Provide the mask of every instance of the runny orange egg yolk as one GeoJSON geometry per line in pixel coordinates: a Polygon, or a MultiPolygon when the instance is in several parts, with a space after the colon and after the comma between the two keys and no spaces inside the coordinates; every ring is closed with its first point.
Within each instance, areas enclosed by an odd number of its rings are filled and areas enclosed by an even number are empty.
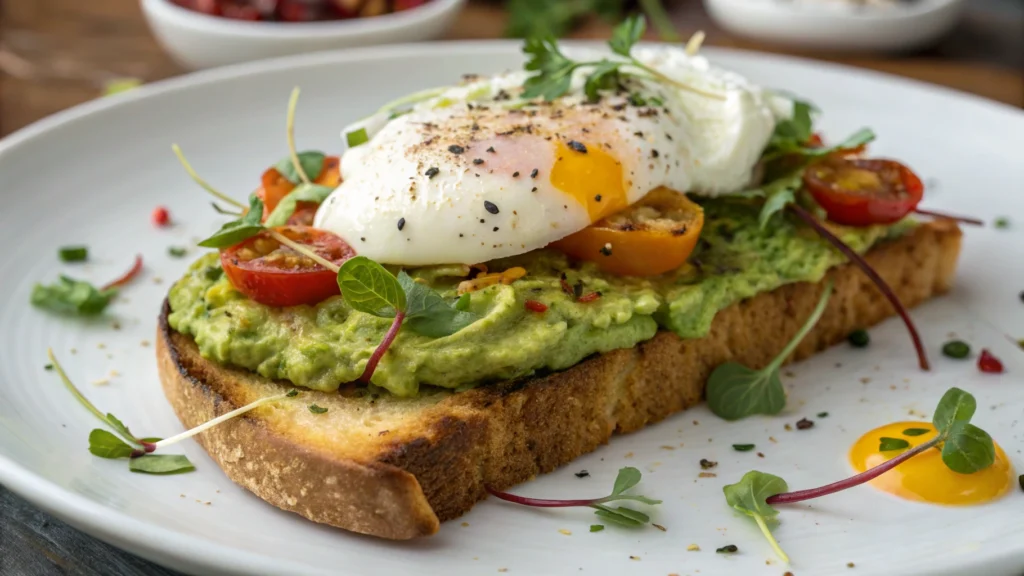
{"type": "Polygon", "coordinates": [[[556,160],[550,176],[551,184],[573,198],[587,209],[591,223],[625,209],[629,204],[623,180],[623,166],[617,159],[594,144],[585,146],[586,152],[572,149],[563,142],[558,141],[556,151],[556,160]]]}
{"type": "MultiPolygon", "coordinates": [[[[1015,480],[1013,468],[1001,446],[995,445],[996,456],[993,465],[981,471],[971,474],[962,474],[952,471],[942,462],[940,450],[933,448],[915,456],[869,482],[876,488],[904,499],[943,505],[970,505],[984,503],[998,498],[1010,490],[1015,480]]],[[[852,447],[849,454],[850,462],[858,472],[863,472],[899,455],[913,447],[931,440],[937,432],[933,424],[917,422],[898,422],[877,428],[863,435],[852,447]],[[880,452],[880,440],[884,437],[906,440],[910,444],[910,448],[880,452]],[[927,433],[909,437],[903,433],[910,429],[927,429],[927,433]]]]}

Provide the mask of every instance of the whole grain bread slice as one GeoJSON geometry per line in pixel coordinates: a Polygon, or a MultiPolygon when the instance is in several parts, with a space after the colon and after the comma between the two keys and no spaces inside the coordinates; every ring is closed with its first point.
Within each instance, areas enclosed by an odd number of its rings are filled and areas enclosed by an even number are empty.
{"type": "MultiPolygon", "coordinates": [[[[461,515],[486,496],[485,485],[503,489],[550,471],[608,442],[613,434],[638,430],[699,402],[709,371],[726,360],[754,367],[765,366],[795,334],[817,302],[824,283],[794,283],[734,304],[718,313],[707,337],[687,341],[665,331],[636,347],[595,356],[565,371],[458,392],[428,390],[413,400],[367,394],[304,392],[298,397],[266,406],[198,435],[199,442],[232,480],[275,506],[336,527],[390,539],[405,539],[436,533],[440,522],[461,515]],[[307,407],[313,402],[329,411],[315,415],[307,407]]],[[[252,401],[290,389],[288,382],[273,382],[247,371],[218,365],[201,357],[192,339],[169,328],[166,302],[159,321],[157,354],[163,390],[183,424],[190,428],[252,401]]],[[[960,247],[960,230],[949,221],[923,224],[904,237],[874,247],[866,258],[908,307],[916,305],[949,289],[960,247]]],[[[805,358],[844,339],[850,331],[876,324],[895,312],[860,270],[847,263],[828,272],[836,289],[821,320],[799,346],[790,361],[805,358]]]]}

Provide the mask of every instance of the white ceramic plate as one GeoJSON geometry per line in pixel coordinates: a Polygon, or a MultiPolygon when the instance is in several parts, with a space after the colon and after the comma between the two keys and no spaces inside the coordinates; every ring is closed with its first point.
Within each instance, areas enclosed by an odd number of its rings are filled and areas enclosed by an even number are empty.
{"type": "Polygon", "coordinates": [[[587,510],[538,511],[489,500],[461,519],[445,524],[435,537],[404,543],[386,542],[320,526],[271,507],[231,483],[194,443],[183,447],[200,471],[166,478],[130,474],[123,461],[95,459],[86,451],[88,431],[98,423],[65,392],[54,374],[44,370],[46,346],[53,346],[72,376],[95,402],[145,435],[170,435],[181,428],[160,390],[151,346],[158,308],[166,290],[191,259],[169,258],[167,246],[187,244],[218,226],[207,197],[182,173],[168,147],[180,142],[202,175],[240,198],[255,187],[262,169],[285,154],[284,119],[288,93],[295,84],[304,88],[297,121],[300,147],[338,151],[340,127],[389,99],[424,87],[456,81],[462,72],[488,72],[519,66],[518,44],[464,43],[379,48],[258,63],[184,77],[74,109],[39,123],[0,142],[0,244],[5,247],[0,279],[0,482],[43,508],[102,539],[182,571],[257,574],[490,574],[506,568],[510,574],[783,574],[850,574],[849,561],[861,575],[1018,574],[1024,565],[1024,495],[1017,492],[990,506],[951,509],[907,503],[865,487],[784,511],[776,534],[794,560],[790,568],[779,564],[751,521],[737,516],[725,505],[720,487],[754,468],[782,475],[794,487],[808,487],[849,475],[845,450],[863,431],[906,417],[910,408],[928,413],[945,389],[955,384],[977,395],[981,408],[975,419],[1005,447],[1019,472],[1024,470],[1020,419],[1024,411],[1024,354],[1004,336],[1024,337],[1024,241],[1024,113],[988,101],[892,77],[821,64],[736,52],[708,51],[715,60],[762,83],[805,95],[826,111],[821,126],[833,139],[868,124],[881,135],[875,150],[908,161],[931,183],[927,205],[987,219],[1006,214],[1017,222],[1015,230],[968,229],[955,291],[914,311],[937,369],[928,375],[918,371],[903,326],[893,320],[872,331],[873,346],[863,351],[840,346],[792,369],[789,404],[783,416],[726,424],[699,408],[624,438],[516,491],[549,497],[605,494],[619,466],[632,465],[644,470],[643,493],[665,499],[655,517],[667,530],[587,532],[594,518],[587,510]],[[54,317],[27,305],[31,285],[66,273],[100,282],[121,273],[137,251],[146,257],[146,272],[111,309],[112,318],[92,322],[54,317]],[[1002,376],[981,375],[972,362],[955,362],[938,354],[950,332],[1002,357],[1009,372],[1002,376]],[[58,245],[88,243],[94,260],[85,266],[61,265],[55,256],[58,245]],[[149,212],[160,203],[169,207],[176,225],[163,231],[149,225],[149,212]],[[700,458],[718,460],[717,478],[698,478],[700,458]],[[806,416],[819,420],[812,430],[786,432],[783,426],[806,416]],[[766,457],[732,451],[731,443],[755,442],[766,457]],[[739,545],[740,554],[725,556],[713,551],[726,543],[739,545]],[[578,480],[573,473],[588,468],[592,477],[578,480]],[[106,387],[89,383],[109,377],[106,387]]]}

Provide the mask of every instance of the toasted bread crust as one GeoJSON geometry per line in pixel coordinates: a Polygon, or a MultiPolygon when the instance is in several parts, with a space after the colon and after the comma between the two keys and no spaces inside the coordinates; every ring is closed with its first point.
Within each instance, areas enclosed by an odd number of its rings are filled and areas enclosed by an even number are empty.
{"type": "MultiPolygon", "coordinates": [[[[795,334],[817,302],[824,283],[794,283],[735,304],[718,313],[707,337],[686,341],[667,331],[636,347],[595,356],[563,372],[415,400],[348,398],[343,395],[306,392],[316,402],[331,408],[331,418],[364,422],[377,409],[402,413],[371,417],[391,426],[353,435],[317,434],[299,421],[301,409],[263,408],[204,432],[196,438],[231,479],[275,506],[333,526],[390,539],[405,539],[437,532],[439,522],[462,515],[486,495],[484,485],[504,489],[569,462],[607,442],[614,433],[632,432],[700,402],[706,378],[718,364],[733,360],[752,367],[765,366],[795,334]]],[[[192,339],[168,328],[166,303],[159,322],[157,355],[164,391],[185,427],[192,427],[260,397],[289,389],[288,383],[274,383],[248,372],[218,365],[201,358],[192,339]]],[[[960,230],[950,221],[923,224],[903,238],[874,247],[866,258],[909,308],[949,289],[960,248],[960,230]]],[[[821,320],[799,346],[790,361],[802,359],[844,339],[851,330],[875,325],[895,312],[860,270],[847,263],[828,272],[836,289],[821,320]]]]}

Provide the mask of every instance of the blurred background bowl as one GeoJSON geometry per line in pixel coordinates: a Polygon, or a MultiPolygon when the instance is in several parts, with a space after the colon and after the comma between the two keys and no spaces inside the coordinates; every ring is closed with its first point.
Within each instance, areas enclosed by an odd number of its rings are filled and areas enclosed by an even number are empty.
{"type": "Polygon", "coordinates": [[[183,67],[194,70],[280,56],[316,51],[391,43],[424,41],[439,38],[448,30],[466,0],[432,0],[416,8],[377,16],[314,22],[286,22],[242,21],[200,13],[179,6],[168,0],[140,0],[147,21],[157,39],[172,57],[183,67]]]}
{"type": "Polygon", "coordinates": [[[914,2],[899,2],[891,6],[862,5],[852,2],[816,2],[794,0],[704,0],[707,11],[715,23],[729,32],[752,39],[790,47],[837,52],[856,52],[905,51],[926,46],[951,30],[960,18],[966,0],[918,0],[914,2]]]}

